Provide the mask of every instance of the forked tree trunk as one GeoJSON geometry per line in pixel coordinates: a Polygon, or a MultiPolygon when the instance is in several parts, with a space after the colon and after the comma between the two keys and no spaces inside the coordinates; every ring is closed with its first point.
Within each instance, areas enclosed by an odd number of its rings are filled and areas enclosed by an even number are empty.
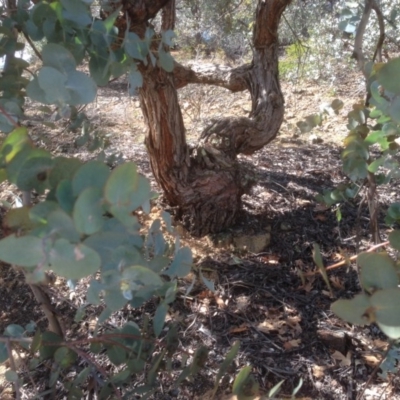
{"type": "MultiPolygon", "coordinates": [[[[149,129],[145,139],[154,176],[163,190],[167,202],[177,210],[177,215],[192,234],[199,235],[220,231],[232,225],[241,207],[241,196],[249,189],[252,178],[237,161],[237,154],[251,154],[265,145],[275,138],[283,120],[284,102],[279,83],[278,70],[278,37],[277,33],[281,15],[291,0],[258,0],[253,37],[254,54],[252,63],[234,69],[213,65],[203,65],[186,67],[176,63],[172,74],[150,64],[140,67],[145,82],[139,93],[142,110],[149,129]],[[234,92],[248,90],[252,100],[252,109],[248,117],[222,118],[213,121],[204,131],[197,147],[190,149],[186,142],[186,133],[176,90],[190,83],[219,85],[234,92]]],[[[157,9],[156,4],[163,8],[163,29],[173,29],[174,17],[174,0],[154,1],[148,0],[153,12],[157,9]]],[[[146,22],[143,16],[148,9],[137,6],[135,15],[126,3],[125,11],[132,21],[142,22],[141,32],[146,22]]],[[[142,5],[147,2],[142,0],[135,3],[142,5]]]]}

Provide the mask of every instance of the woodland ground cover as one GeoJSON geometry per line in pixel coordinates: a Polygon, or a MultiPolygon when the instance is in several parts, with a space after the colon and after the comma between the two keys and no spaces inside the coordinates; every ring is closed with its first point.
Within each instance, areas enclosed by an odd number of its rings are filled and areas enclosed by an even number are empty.
{"type": "MultiPolygon", "coordinates": [[[[291,38],[289,33],[303,11],[315,16],[326,15],[329,10],[310,7],[288,9],[287,20],[292,23],[280,34],[289,41],[281,50],[281,76],[286,105],[283,123],[275,141],[251,156],[239,155],[240,161],[253,163],[257,181],[251,192],[243,197],[243,207],[235,224],[222,235],[210,235],[200,240],[193,238],[178,224],[179,241],[192,249],[194,266],[191,276],[178,280],[177,295],[165,315],[166,327],[161,330],[163,341],[175,322],[180,340],[180,352],[164,372],[160,372],[153,398],[206,398],[212,392],[218,369],[236,340],[242,342],[239,353],[220,385],[218,396],[228,396],[237,372],[250,364],[254,379],[265,394],[283,379],[282,393],[288,397],[303,381],[297,396],[313,398],[399,398],[395,353],[385,371],[377,372],[390,343],[375,325],[359,327],[342,322],[330,309],[332,302],[339,298],[351,298],[361,290],[355,266],[342,266],[330,274],[331,293],[320,275],[314,273],[313,243],[320,245],[324,262],[328,265],[341,261],[373,246],[368,208],[356,199],[346,199],[343,205],[322,205],[315,198],[325,190],[333,190],[347,179],[342,169],[342,141],[348,133],[348,113],[365,98],[365,79],[348,58],[351,38],[330,32],[340,18],[334,14],[328,25],[315,26],[291,38]],[[191,360],[200,343],[210,350],[204,369],[178,387],[174,386],[184,363],[182,355],[191,360]],[[323,114],[323,120],[308,132],[310,116],[323,114]],[[334,100],[340,100],[341,107],[326,113],[320,110],[320,104],[328,109],[334,100]],[[201,275],[214,284],[213,292],[202,283],[201,275]],[[199,280],[186,295],[195,275],[199,280]],[[250,249],[259,240],[263,246],[250,249]],[[293,44],[300,36],[304,44],[293,44]]],[[[80,136],[68,131],[53,109],[28,100],[25,117],[31,137],[37,146],[46,149],[56,156],[74,156],[85,162],[97,158],[104,160],[114,169],[124,161],[135,161],[141,173],[150,179],[152,190],[161,191],[153,177],[143,141],[147,128],[139,108],[138,98],[129,95],[127,79],[121,77],[99,91],[95,102],[84,107],[91,124],[80,136]]],[[[187,142],[196,143],[208,120],[222,115],[236,117],[249,112],[252,106],[250,95],[241,93],[231,94],[226,89],[188,85],[179,92],[184,122],[191,127],[187,142]]],[[[69,287],[66,280],[51,275],[53,283],[45,289],[56,306],[68,338],[75,339],[90,336],[104,309],[104,303],[85,306],[85,319],[77,318],[75,314],[86,301],[90,279],[84,279],[69,287]]],[[[47,324],[21,273],[3,265],[1,272],[2,285],[0,291],[2,309],[0,330],[6,332],[10,323],[26,327],[32,320],[43,330],[47,324]]],[[[20,398],[30,398],[43,392],[61,399],[70,388],[67,374],[54,373],[51,361],[39,360],[32,373],[31,354],[22,352],[14,353],[12,370],[17,371],[23,379],[19,388],[20,398]],[[49,370],[54,381],[61,382],[48,390],[49,370]]],[[[239,31],[209,49],[212,33],[209,28],[199,43],[190,41],[197,36],[188,34],[190,40],[173,54],[178,61],[193,53],[193,62],[238,63],[250,55],[239,51],[247,38],[239,31]]],[[[160,302],[154,298],[140,307],[128,306],[112,314],[104,325],[104,332],[124,326],[127,321],[142,324],[144,315],[151,320],[160,308],[160,302]]],[[[377,219],[380,236],[385,241],[392,230],[385,221],[386,210],[400,198],[396,178],[391,183],[377,187],[380,205],[377,219]]],[[[9,220],[5,215],[8,205],[20,205],[20,192],[3,182],[3,236],[9,235],[9,220]]],[[[136,215],[146,231],[165,209],[172,211],[162,197],[151,203],[149,217],[140,210],[136,215]]],[[[67,367],[74,380],[89,365],[111,367],[103,353],[75,364],[73,359],[67,367]]],[[[124,381],[116,354],[110,356],[116,364],[99,379],[89,380],[84,388],[86,397],[103,385],[102,379],[108,374],[124,381]]],[[[10,364],[3,364],[2,398],[14,398],[15,376],[9,374],[10,364]]],[[[140,386],[149,379],[149,370],[135,376],[134,387],[140,386]]],[[[155,355],[162,354],[164,344],[160,340],[153,350],[155,355]]],[[[69,354],[61,352],[55,359],[58,363],[69,354]]],[[[395,45],[391,41],[387,48],[395,53],[395,45]]],[[[93,227],[81,226],[86,235],[93,227]]],[[[166,242],[171,243],[175,240],[172,233],[166,242]]],[[[211,22],[208,14],[199,17],[211,22]]],[[[34,205],[41,197],[33,197],[34,205]]]]}

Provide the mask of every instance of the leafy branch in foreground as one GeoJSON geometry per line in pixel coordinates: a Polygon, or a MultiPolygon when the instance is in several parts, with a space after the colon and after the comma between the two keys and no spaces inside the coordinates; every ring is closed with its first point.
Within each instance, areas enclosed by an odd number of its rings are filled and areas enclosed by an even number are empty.
{"type": "MultiPolygon", "coordinates": [[[[368,202],[375,205],[370,208],[372,233],[375,240],[379,242],[379,236],[377,220],[376,186],[382,184],[389,184],[393,179],[400,177],[400,168],[396,157],[398,153],[398,140],[400,136],[400,117],[398,104],[399,100],[400,89],[396,83],[400,76],[399,71],[400,59],[396,58],[385,64],[380,63],[369,66],[369,81],[371,92],[370,104],[373,108],[359,105],[355,105],[349,115],[349,134],[345,140],[345,148],[342,154],[344,172],[348,175],[355,190],[345,186],[342,190],[337,189],[323,196],[326,203],[335,203],[340,195],[342,200],[354,197],[363,181],[368,180],[368,202]],[[372,125],[368,120],[374,121],[372,125]]],[[[398,310],[398,304],[400,300],[399,277],[399,267],[386,253],[362,253],[356,258],[360,269],[360,282],[364,292],[351,300],[340,300],[333,305],[333,309],[339,316],[348,321],[357,324],[367,324],[375,322],[387,336],[393,339],[400,339],[400,314],[398,310]]],[[[385,222],[390,225],[400,222],[399,204],[395,203],[388,208],[385,222]]],[[[400,250],[400,233],[397,229],[389,234],[390,245],[396,250],[400,250]]]]}
{"type": "MultiPolygon", "coordinates": [[[[387,350],[382,353],[381,361],[370,377],[369,382],[376,373],[381,369],[381,376],[386,379],[388,373],[395,373],[399,370],[396,363],[400,360],[400,315],[398,307],[400,300],[400,290],[399,283],[400,273],[399,262],[392,259],[385,251],[374,252],[389,245],[396,251],[400,251],[400,230],[393,230],[389,235],[389,241],[373,246],[366,251],[325,268],[318,244],[314,244],[314,260],[324,280],[330,289],[328,272],[342,266],[347,266],[353,261],[357,261],[360,283],[362,292],[351,299],[340,299],[333,303],[331,307],[332,311],[342,319],[352,324],[365,326],[374,323],[388,336],[390,344],[387,350]]],[[[304,284],[305,276],[314,275],[316,272],[301,275],[304,284]]]]}
{"type": "MultiPolygon", "coordinates": [[[[363,325],[372,323],[376,323],[387,336],[392,339],[400,339],[400,314],[398,309],[398,305],[400,301],[399,276],[399,272],[398,265],[385,253],[369,253],[365,252],[358,255],[357,262],[360,268],[360,282],[363,292],[351,300],[345,299],[339,300],[332,305],[332,310],[342,318],[347,321],[356,324],[363,325]]],[[[400,231],[393,231],[389,236],[390,245],[397,250],[400,250],[400,231]]]]}
{"type": "MultiPolygon", "coordinates": [[[[41,202],[9,210],[4,221],[8,235],[0,241],[0,260],[13,265],[22,271],[49,321],[50,331],[40,332],[33,323],[24,327],[13,324],[8,326],[0,340],[0,364],[10,358],[11,368],[6,375],[18,394],[22,381],[13,362],[14,352],[29,354],[30,358],[27,368],[32,376],[42,361],[53,360],[48,385],[51,392],[59,384],[72,400],[82,398],[85,385],[99,373],[102,379],[96,383],[98,398],[127,398],[134,394],[151,394],[156,386],[158,375],[164,371],[176,374],[176,386],[200,371],[206,365],[208,350],[200,346],[194,356],[180,348],[177,327],[170,323],[165,328],[165,321],[171,302],[175,300],[177,292],[177,278],[188,275],[192,266],[192,253],[188,247],[180,247],[178,239],[174,244],[166,240],[162,232],[162,221],[156,218],[148,229],[143,229],[136,215],[138,208],[150,212],[150,201],[154,196],[148,180],[137,173],[135,163],[125,163],[110,171],[106,165],[98,161],[82,162],[75,158],[55,157],[45,150],[34,147],[25,128],[17,128],[7,136],[0,148],[0,176],[24,191],[34,191],[41,195],[41,202]],[[86,307],[92,305],[105,306],[98,318],[93,337],[69,338],[58,318],[60,314],[52,305],[49,298],[44,303],[41,296],[47,296],[42,284],[49,270],[68,280],[72,287],[82,278],[91,277],[85,303],[77,310],[74,322],[84,321],[86,307]],[[153,297],[158,305],[152,321],[144,315],[141,326],[130,320],[119,328],[108,329],[109,316],[128,305],[137,309],[153,297]],[[100,366],[104,361],[114,366],[111,373],[100,366]],[[137,377],[145,375],[145,382],[139,385],[137,377]],[[179,361],[180,368],[173,367],[173,360],[179,361]]],[[[238,342],[222,364],[215,386],[217,391],[219,382],[239,350],[238,342]]],[[[257,382],[246,379],[246,391],[258,392],[257,382]]],[[[163,212],[165,229],[172,234],[170,215],[163,212]]],[[[240,379],[234,389],[241,392],[240,379]]]]}

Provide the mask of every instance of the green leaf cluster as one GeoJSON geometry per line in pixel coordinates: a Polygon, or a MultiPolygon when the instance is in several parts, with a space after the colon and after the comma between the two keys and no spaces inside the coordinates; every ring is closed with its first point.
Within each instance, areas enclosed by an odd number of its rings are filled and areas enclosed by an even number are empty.
{"type": "Polygon", "coordinates": [[[314,114],[304,117],[306,118],[297,122],[296,124],[302,134],[311,132],[316,126],[321,126],[323,122],[327,115],[335,115],[339,114],[340,110],[343,108],[344,104],[340,99],[335,99],[331,102],[326,104],[322,104],[320,108],[322,110],[318,113],[314,114]]]}
{"type": "Polygon", "coordinates": [[[76,280],[100,272],[100,280],[93,278],[90,290],[90,299],[97,304],[102,294],[106,305],[114,312],[129,302],[136,308],[155,295],[165,298],[156,316],[157,334],[161,331],[167,310],[167,304],[173,301],[176,288],[175,278],[187,275],[191,270],[192,256],[188,247],[177,248],[170,263],[171,250],[161,232],[161,224],[159,220],[154,221],[147,238],[143,237],[135,212],[138,208],[147,204],[154,195],[151,191],[149,181],[139,174],[134,163],[125,163],[111,171],[106,165],[98,161],[83,163],[78,160],[51,156],[47,151],[36,149],[32,144],[25,128],[19,128],[10,133],[0,149],[0,161],[2,177],[17,185],[19,189],[27,191],[33,190],[45,195],[44,200],[32,207],[27,206],[12,210],[6,219],[10,229],[16,232],[0,240],[0,259],[5,262],[23,267],[34,276],[42,277],[43,271],[51,270],[67,279],[76,280]],[[171,279],[167,281],[162,276],[167,276],[171,279]],[[21,235],[21,225],[25,230],[21,235]]]}
{"type": "MultiPolygon", "coordinates": [[[[170,303],[175,299],[177,291],[177,278],[188,275],[194,260],[189,248],[180,246],[178,239],[173,247],[163,236],[161,220],[155,219],[146,233],[137,220],[136,212],[139,208],[148,209],[148,203],[153,197],[148,180],[139,174],[135,164],[129,162],[112,169],[98,161],[82,162],[73,158],[53,157],[47,152],[34,147],[25,128],[18,128],[9,134],[0,148],[0,170],[3,180],[7,179],[21,189],[41,193],[42,199],[37,204],[11,209],[5,219],[7,226],[12,233],[0,240],[0,260],[20,267],[32,283],[39,283],[50,270],[72,282],[91,275],[90,285],[86,297],[87,303],[77,311],[75,321],[79,322],[84,316],[86,306],[104,304],[105,308],[98,320],[94,339],[90,341],[91,353],[107,355],[108,361],[118,367],[118,371],[105,379],[98,394],[101,399],[112,396],[116,388],[123,387],[139,375],[146,374],[146,383],[129,391],[128,396],[152,392],[160,370],[172,371],[172,361],[179,344],[176,326],[170,325],[165,333],[164,326],[170,303]],[[128,304],[135,309],[151,298],[155,298],[158,304],[151,325],[146,317],[141,328],[131,320],[122,327],[98,334],[100,326],[113,313],[128,304]],[[155,353],[155,338],[164,336],[165,346],[160,353],[155,353]]],[[[23,341],[35,328],[10,325],[4,334],[20,340],[31,354],[29,368],[33,371],[43,360],[52,359],[54,364],[49,377],[49,386],[54,387],[61,378],[70,398],[82,398],[82,386],[93,372],[91,368],[84,367],[70,379],[65,379],[65,371],[75,368],[82,351],[53,333],[36,331],[31,343],[23,341]]],[[[208,349],[200,346],[190,364],[182,363],[182,370],[176,384],[199,372],[207,361],[208,349]]],[[[258,384],[246,368],[235,381],[235,390],[243,399],[258,393],[258,384]]],[[[217,375],[215,391],[240,348],[238,342],[227,355],[217,375]]],[[[10,356],[5,342],[0,342],[0,363],[10,356]]],[[[8,370],[7,379],[15,383],[20,380],[17,371],[8,370]]],[[[167,230],[172,231],[170,214],[163,212],[162,216],[167,230]]],[[[206,285],[212,289],[212,283],[201,276],[206,285]]]]}
{"type": "MultiPolygon", "coordinates": [[[[365,252],[360,254],[356,260],[360,268],[360,282],[363,289],[363,292],[352,299],[341,299],[332,304],[332,310],[341,318],[351,323],[361,325],[376,323],[380,328],[389,338],[396,339],[400,339],[400,314],[398,306],[400,302],[399,274],[400,272],[399,265],[392,260],[386,253],[369,253],[365,252]]],[[[390,243],[395,249],[400,250],[400,231],[393,231],[389,236],[390,243]]]]}
{"type": "Polygon", "coordinates": [[[0,56],[7,56],[7,65],[0,78],[0,105],[6,113],[0,113],[0,130],[8,134],[24,115],[23,108],[26,97],[44,104],[57,106],[59,115],[64,118],[69,118],[75,111],[75,106],[91,103],[96,97],[97,87],[107,85],[111,79],[127,74],[131,94],[135,94],[144,82],[138,67],[139,63],[157,65],[170,73],[175,63],[167,48],[173,45],[174,32],[169,30],[162,33],[160,38],[156,36],[154,30],[148,27],[142,39],[127,26],[122,38],[116,26],[120,11],[115,4],[113,12],[106,11],[108,16],[100,20],[96,14],[90,1],[78,0],[61,0],[52,2],[42,1],[37,2],[31,7],[27,7],[24,1],[18,3],[18,7],[3,18],[0,24],[0,56]],[[26,42],[19,39],[23,36],[29,38],[29,47],[34,46],[35,52],[40,54],[42,65],[36,72],[31,74],[37,68],[30,68],[30,62],[16,56],[16,52],[24,49],[26,42]],[[88,65],[89,75],[80,70],[81,65],[88,65]],[[24,72],[29,69],[32,79],[24,72]],[[17,27],[18,35],[13,27],[17,27]]]}
{"type": "MultiPolygon", "coordinates": [[[[128,304],[135,309],[153,297],[158,304],[151,326],[148,321],[141,329],[132,320],[119,329],[107,332],[107,337],[92,342],[91,351],[105,353],[112,364],[123,368],[105,382],[99,396],[104,399],[119,386],[124,385],[150,365],[147,375],[147,383],[131,393],[149,393],[154,385],[160,370],[172,368],[172,359],[179,343],[174,329],[171,325],[165,334],[164,327],[170,304],[175,299],[177,291],[177,279],[190,273],[193,261],[191,249],[179,246],[179,240],[173,245],[164,238],[161,220],[155,219],[150,228],[144,231],[138,220],[136,213],[138,209],[149,209],[149,202],[154,196],[148,180],[139,174],[135,163],[127,162],[112,170],[105,164],[95,160],[84,163],[74,158],[53,157],[47,152],[34,147],[25,128],[18,128],[9,134],[0,148],[0,172],[3,180],[7,179],[22,190],[39,192],[42,196],[38,203],[10,210],[5,220],[11,234],[0,240],[0,260],[20,267],[31,283],[40,283],[48,270],[71,281],[91,276],[90,284],[86,298],[87,302],[77,313],[75,320],[79,321],[84,317],[85,307],[91,304],[104,304],[105,308],[99,318],[96,331],[108,317],[128,304]],[[154,355],[155,339],[163,334],[167,343],[164,352],[154,355]]],[[[50,386],[54,386],[62,376],[62,372],[74,366],[80,354],[75,348],[64,343],[63,339],[51,332],[37,332],[30,346],[32,358],[31,363],[32,370],[44,359],[52,358],[56,366],[50,374],[50,386]]],[[[64,382],[71,396],[83,396],[79,388],[92,371],[83,369],[74,379],[64,382]]],[[[17,338],[26,338],[27,329],[11,324],[4,334],[17,338]]],[[[4,342],[0,342],[0,362],[6,360],[9,354],[4,342]]],[[[164,211],[163,217],[167,230],[172,231],[171,216],[164,211]]],[[[7,375],[9,379],[19,379],[15,371],[10,371],[7,375]]],[[[187,376],[197,373],[198,369],[192,367],[187,376]]]]}
{"type": "MultiPolygon", "coordinates": [[[[367,178],[374,181],[376,185],[388,184],[393,179],[400,178],[400,166],[398,160],[400,133],[400,117],[398,104],[400,93],[397,82],[400,78],[400,58],[395,58],[384,64],[366,64],[366,70],[369,75],[368,83],[371,95],[369,107],[362,104],[354,104],[348,115],[348,126],[349,132],[344,141],[344,149],[341,155],[344,173],[348,176],[350,182],[341,184],[336,189],[327,191],[318,196],[318,201],[330,205],[353,199],[359,192],[367,178]]],[[[397,209],[399,204],[392,204],[387,211],[386,224],[392,224],[400,221],[400,213],[397,209]]]]}

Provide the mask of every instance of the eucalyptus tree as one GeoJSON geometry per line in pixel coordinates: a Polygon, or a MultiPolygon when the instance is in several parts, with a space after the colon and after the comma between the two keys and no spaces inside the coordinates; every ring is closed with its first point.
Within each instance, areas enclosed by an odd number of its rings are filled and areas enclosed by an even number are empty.
{"type": "MultiPolygon", "coordinates": [[[[145,140],[154,176],[164,193],[165,199],[177,212],[177,216],[193,234],[201,235],[222,230],[233,223],[241,206],[241,197],[250,186],[252,177],[237,161],[238,154],[252,154],[274,139],[283,120],[284,102],[278,75],[278,29],[282,14],[291,0],[258,0],[252,23],[252,46],[253,58],[251,62],[234,68],[217,65],[200,64],[189,67],[174,61],[168,50],[173,43],[176,14],[176,0],[103,0],[96,3],[78,0],[34,1],[34,6],[28,1],[10,2],[6,11],[11,18],[3,27],[6,33],[3,37],[3,54],[9,54],[22,46],[17,37],[23,35],[43,62],[43,66],[29,84],[22,72],[27,64],[11,56],[12,68],[6,68],[5,75],[16,78],[13,88],[2,97],[12,98],[16,106],[7,111],[18,118],[22,116],[22,105],[26,95],[45,104],[56,104],[63,116],[75,115],[71,108],[94,100],[96,85],[106,85],[110,79],[127,73],[132,92],[138,93],[142,111],[148,126],[145,140]],[[186,132],[191,128],[184,126],[177,90],[189,84],[216,85],[234,92],[247,90],[250,94],[252,106],[248,116],[224,117],[211,121],[202,134],[199,143],[191,149],[186,141],[186,132]],[[75,68],[88,58],[90,78],[75,68]],[[160,15],[160,30],[155,33],[154,20],[160,15]],[[42,53],[35,43],[39,41],[44,44],[42,53]]],[[[190,6],[191,2],[181,2],[180,7],[190,6]]],[[[9,119],[3,113],[5,125],[9,119]]]]}
{"type": "MultiPolygon", "coordinates": [[[[192,233],[200,235],[221,230],[233,224],[241,205],[241,198],[248,188],[251,178],[237,160],[237,154],[251,154],[260,149],[275,138],[283,120],[284,102],[278,75],[278,29],[281,17],[290,0],[259,0],[255,11],[252,37],[253,58],[250,63],[233,68],[215,65],[196,65],[188,67],[169,59],[167,51],[168,39],[156,49],[159,61],[156,65],[144,59],[139,63],[138,68],[143,78],[143,83],[138,91],[141,106],[148,128],[145,140],[155,178],[163,190],[166,200],[177,209],[178,216],[192,233]],[[251,96],[252,107],[249,116],[233,117],[222,117],[211,122],[205,129],[197,146],[190,148],[185,137],[188,128],[184,126],[177,90],[189,84],[217,85],[234,92],[247,90],[251,96]]],[[[109,9],[106,15],[111,15],[117,8],[122,7],[115,24],[126,27],[144,40],[151,19],[162,12],[161,29],[166,32],[175,28],[175,0],[135,1],[108,2],[109,9]]]]}

